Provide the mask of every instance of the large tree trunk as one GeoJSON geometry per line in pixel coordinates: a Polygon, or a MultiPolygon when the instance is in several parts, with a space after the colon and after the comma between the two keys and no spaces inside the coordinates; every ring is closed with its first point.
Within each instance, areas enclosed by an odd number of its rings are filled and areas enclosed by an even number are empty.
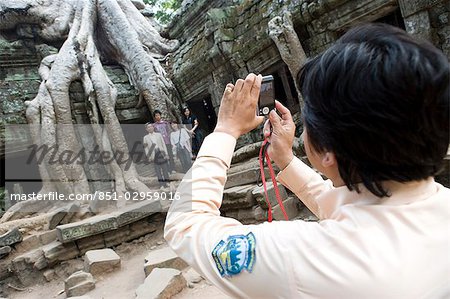
{"type": "MultiPolygon", "coordinates": [[[[77,80],[82,81],[85,94],[88,98],[89,118],[92,125],[95,139],[103,151],[124,153],[121,161],[113,161],[108,168],[116,182],[116,190],[119,195],[129,190],[145,192],[150,190],[143,182],[152,182],[150,178],[140,178],[134,166],[128,167],[122,162],[130,159],[127,144],[114,109],[117,95],[117,91],[103,68],[100,57],[106,54],[109,61],[114,60],[123,67],[129,77],[131,84],[137,88],[150,111],[161,110],[167,119],[178,119],[180,103],[173,83],[168,79],[158,60],[177,48],[178,42],[164,39],[139,12],[130,0],[2,0],[0,4],[0,30],[10,30],[25,25],[34,26],[36,32],[43,40],[52,41],[65,40],[58,54],[45,57],[42,61],[39,72],[42,80],[37,96],[31,101],[26,102],[27,108],[26,114],[28,122],[33,125],[32,136],[36,145],[57,146],[58,155],[63,155],[66,151],[78,152],[81,146],[73,125],[69,89],[71,83],[77,80]],[[100,118],[105,122],[103,129],[98,126],[100,118]]],[[[44,184],[41,193],[56,191],[67,193],[91,193],[85,170],[78,162],[57,164],[48,162],[48,157],[44,157],[44,163],[38,166],[44,184]]],[[[0,223],[16,217],[10,213],[1,219],[0,223]]]]}
{"type": "Polygon", "coordinates": [[[297,85],[297,77],[302,66],[305,64],[307,57],[296,32],[295,32],[290,14],[286,12],[283,16],[279,16],[272,19],[268,22],[269,31],[269,35],[276,45],[280,53],[281,57],[288,67],[294,80],[295,85],[298,95],[299,95],[300,107],[303,107],[303,101],[301,97],[300,89],[297,85]]]}

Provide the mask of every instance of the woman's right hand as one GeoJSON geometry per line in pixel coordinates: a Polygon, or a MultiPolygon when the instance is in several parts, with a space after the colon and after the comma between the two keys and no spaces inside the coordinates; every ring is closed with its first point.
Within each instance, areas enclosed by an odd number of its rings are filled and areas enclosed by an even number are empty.
{"type": "Polygon", "coordinates": [[[273,109],[269,115],[269,119],[265,122],[264,129],[264,136],[269,139],[270,145],[268,151],[269,156],[281,170],[287,167],[294,157],[292,148],[295,135],[295,125],[293,121],[292,116],[289,110],[279,102],[275,100],[275,107],[281,114],[281,118],[273,109]]]}

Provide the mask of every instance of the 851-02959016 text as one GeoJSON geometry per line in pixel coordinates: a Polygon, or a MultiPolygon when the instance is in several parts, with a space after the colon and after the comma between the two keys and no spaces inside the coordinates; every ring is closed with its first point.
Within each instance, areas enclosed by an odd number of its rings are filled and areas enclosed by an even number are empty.
{"type": "Polygon", "coordinates": [[[167,192],[157,191],[141,192],[131,191],[122,193],[118,193],[113,191],[96,191],[93,193],[83,194],[79,193],[67,194],[60,193],[55,191],[56,192],[49,192],[44,194],[35,192],[28,194],[10,194],[11,200],[20,201],[30,200],[41,201],[88,201],[99,200],[110,201],[125,200],[129,201],[158,200],[166,200],[171,201],[180,199],[180,194],[177,192],[167,192]]]}
{"type": "Polygon", "coordinates": [[[171,201],[180,199],[180,194],[177,192],[171,192],[173,191],[167,192],[156,191],[142,192],[124,192],[123,194],[119,194],[116,192],[104,192],[96,191],[97,199],[100,200],[121,200],[123,199],[132,201],[149,200],[167,200],[171,201]]]}

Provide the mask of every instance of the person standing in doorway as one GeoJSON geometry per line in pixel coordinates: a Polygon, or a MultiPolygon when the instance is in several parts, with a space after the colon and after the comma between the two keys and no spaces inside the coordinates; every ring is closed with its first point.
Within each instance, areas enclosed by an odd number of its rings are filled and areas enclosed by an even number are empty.
{"type": "Polygon", "coordinates": [[[162,136],[165,144],[167,148],[167,151],[169,155],[169,171],[171,172],[175,172],[175,163],[174,165],[172,146],[170,140],[170,133],[171,131],[169,122],[166,121],[162,119],[162,114],[160,110],[155,110],[153,113],[154,122],[153,126],[154,124],[155,131],[159,132],[162,136]]]}
{"type": "Polygon", "coordinates": [[[197,117],[191,113],[190,109],[186,106],[183,110],[182,123],[186,125],[188,125],[189,132],[192,136],[192,151],[193,159],[195,159],[202,143],[203,135],[202,137],[201,131],[199,127],[199,123],[197,117]]]}

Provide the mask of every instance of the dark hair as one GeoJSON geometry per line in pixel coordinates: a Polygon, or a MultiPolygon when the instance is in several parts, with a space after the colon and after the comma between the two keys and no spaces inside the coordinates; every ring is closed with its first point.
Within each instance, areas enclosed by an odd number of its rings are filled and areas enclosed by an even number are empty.
{"type": "Polygon", "coordinates": [[[425,179],[438,173],[443,159],[449,146],[449,63],[447,57],[429,42],[414,39],[401,29],[385,24],[366,24],[350,30],[326,51],[306,63],[299,74],[298,78],[305,104],[303,111],[303,118],[310,142],[314,149],[320,152],[330,151],[336,155],[340,175],[348,188],[359,192],[357,184],[362,182],[367,189],[378,197],[389,196],[388,191],[383,188],[381,182],[387,180],[403,182],[425,179]]]}
{"type": "Polygon", "coordinates": [[[163,115],[162,114],[160,110],[154,110],[153,115],[154,116],[157,114],[163,115]]]}

